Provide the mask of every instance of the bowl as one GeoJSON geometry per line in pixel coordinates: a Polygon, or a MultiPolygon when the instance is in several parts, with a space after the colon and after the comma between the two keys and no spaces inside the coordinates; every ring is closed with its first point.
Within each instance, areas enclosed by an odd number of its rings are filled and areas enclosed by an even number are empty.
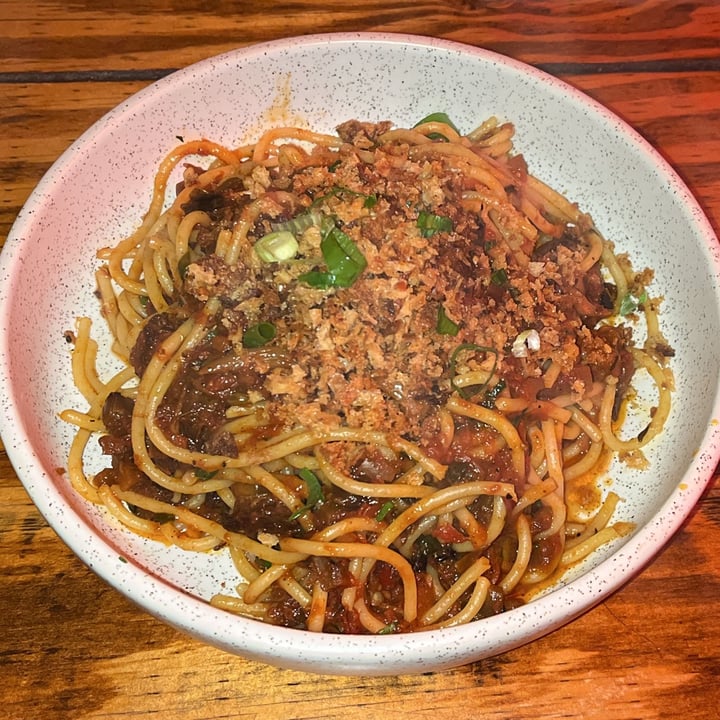
{"type": "MultiPolygon", "coordinates": [[[[100,577],[157,618],[226,651],[282,667],[322,673],[392,675],[445,669],[509,650],[548,633],[585,612],[639,572],[666,543],[691,512],[717,464],[720,448],[718,381],[720,373],[720,249],[707,220],[683,182],[654,149],[614,114],[558,79],[494,52],[436,39],[395,34],[360,33],[309,36],[255,45],[214,57],[170,75],[129,98],[90,128],[60,157],[38,185],[15,222],[0,259],[0,429],[11,461],[32,500],[63,541],[100,577]],[[543,595],[516,610],[458,627],[403,635],[317,636],[230,615],[207,604],[209,596],[236,577],[226,554],[194,554],[148,541],[119,528],[101,509],[85,502],[70,488],[64,468],[73,432],[57,415],[64,407],[85,407],[70,376],[70,350],[64,335],[80,313],[94,318],[95,333],[103,333],[92,278],[96,249],[118,241],[135,227],[149,203],[154,170],[178,138],[208,137],[232,146],[252,139],[270,125],[299,124],[327,130],[350,118],[408,125],[435,111],[447,111],[466,132],[491,114],[515,122],[517,146],[536,175],[580,204],[619,248],[631,254],[635,267],[652,267],[663,301],[663,330],[677,352],[672,364],[677,386],[665,432],[648,448],[649,472],[614,464],[609,472],[614,488],[623,498],[619,519],[634,523],[635,531],[592,555],[543,595]]],[[[102,357],[102,369],[109,370],[113,360],[102,357]]]]}

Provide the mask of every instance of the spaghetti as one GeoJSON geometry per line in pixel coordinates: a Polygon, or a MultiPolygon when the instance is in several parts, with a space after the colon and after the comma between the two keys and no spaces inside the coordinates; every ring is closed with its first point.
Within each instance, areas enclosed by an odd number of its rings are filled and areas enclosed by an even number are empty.
{"type": "Polygon", "coordinates": [[[232,149],[203,140],[182,144],[158,168],[151,205],[137,232],[101,253],[96,279],[102,310],[124,369],[105,382],[96,371],[97,346],[87,317],[77,320],[72,364],[75,383],[90,405],[87,411],[66,410],[61,416],[78,428],[67,465],[74,489],[136,533],[195,552],[228,549],[241,579],[234,594],[217,594],[210,602],[233,613],[318,632],[373,633],[413,631],[457,625],[516,607],[598,547],[631,531],[628,524],[610,521],[619,498],[612,492],[602,501],[596,480],[615,454],[642,465],[642,448],[662,431],[670,409],[672,351],[659,331],[656,300],[646,296],[651,272],[636,273],[577,207],[530,174],[522,157],[513,151],[514,126],[491,119],[464,137],[442,113],[409,128],[349,121],[328,135],[297,128],[273,128],[253,145],[232,149]],[[642,431],[628,438],[621,429],[639,372],[654,383],[656,402],[642,431]],[[92,476],[86,470],[85,449],[96,434],[109,466],[92,476]],[[635,342],[629,320],[645,317],[645,342],[635,342]],[[183,174],[170,200],[168,187],[175,171],[183,174]]]}

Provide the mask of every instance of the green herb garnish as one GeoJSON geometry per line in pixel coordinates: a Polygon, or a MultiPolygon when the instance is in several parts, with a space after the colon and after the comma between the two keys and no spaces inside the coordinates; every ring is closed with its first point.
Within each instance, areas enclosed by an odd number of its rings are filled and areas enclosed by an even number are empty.
{"type": "Polygon", "coordinates": [[[622,298],[618,312],[618,314],[624,316],[636,312],[643,303],[647,302],[648,298],[647,292],[643,290],[643,292],[637,297],[628,292],[623,298],[622,298]]]}
{"type": "Polygon", "coordinates": [[[471,343],[465,343],[458,346],[454,351],[450,359],[451,384],[465,400],[483,391],[488,387],[489,379],[493,375],[497,366],[498,356],[498,351],[491,347],[478,345],[471,343]],[[459,355],[464,352],[481,353],[493,355],[493,364],[488,376],[488,380],[483,383],[474,389],[458,387],[455,383],[456,367],[459,355]]]}
{"type": "Polygon", "coordinates": [[[394,507],[394,503],[391,501],[386,501],[381,507],[377,514],[375,519],[379,522],[383,521],[388,514],[392,511],[394,507]]]}
{"type": "Polygon", "coordinates": [[[506,270],[501,268],[492,272],[490,278],[492,284],[500,286],[505,286],[508,282],[508,276],[506,270]]]}
{"type": "Polygon", "coordinates": [[[314,226],[318,227],[322,227],[323,223],[329,223],[330,227],[334,225],[334,221],[315,207],[303,212],[288,220],[280,221],[271,223],[271,227],[274,232],[289,231],[296,237],[309,228],[314,226]]]}
{"type": "MultiPolygon", "coordinates": [[[[458,129],[446,113],[442,112],[435,112],[437,113],[432,113],[420,120],[414,127],[417,127],[424,124],[433,122],[434,123],[441,123],[446,125],[452,129],[457,133],[460,134],[458,129]]],[[[440,133],[432,133],[427,136],[431,139],[437,139],[446,141],[449,139],[440,133]]]]}
{"type": "Polygon", "coordinates": [[[455,336],[459,333],[460,326],[449,318],[444,308],[441,304],[438,309],[436,328],[437,334],[455,336]]]}
{"type": "Polygon", "coordinates": [[[398,631],[398,625],[396,622],[392,622],[384,626],[384,627],[377,631],[377,634],[380,635],[392,634],[398,631]]]}
{"type": "Polygon", "coordinates": [[[242,343],[245,348],[257,348],[263,346],[275,338],[276,334],[276,328],[272,323],[262,322],[248,328],[243,334],[242,343]]]}
{"type": "Polygon", "coordinates": [[[307,468],[303,468],[298,471],[298,475],[306,484],[308,494],[305,505],[299,508],[292,513],[288,519],[295,520],[310,510],[318,504],[324,501],[324,496],[321,484],[314,472],[307,468]]]}
{"type": "Polygon", "coordinates": [[[299,248],[298,241],[290,230],[276,230],[265,235],[257,240],[254,246],[254,251],[262,261],[269,263],[286,261],[292,259],[297,255],[299,248]]]}
{"type": "Polygon", "coordinates": [[[323,235],[321,242],[321,251],[328,271],[315,270],[300,275],[298,279],[315,288],[346,287],[352,286],[367,266],[367,260],[352,239],[338,228],[334,226],[323,235]]]}
{"type": "Polygon", "coordinates": [[[420,230],[422,237],[428,238],[439,232],[451,232],[453,229],[453,224],[450,218],[425,211],[420,211],[417,220],[417,226],[420,230]]]}

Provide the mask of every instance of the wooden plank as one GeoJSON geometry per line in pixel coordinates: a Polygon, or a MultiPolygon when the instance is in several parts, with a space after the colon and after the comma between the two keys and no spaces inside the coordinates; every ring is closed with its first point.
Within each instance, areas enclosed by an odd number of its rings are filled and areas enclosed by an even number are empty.
{"type": "Polygon", "coordinates": [[[67,5],[41,0],[26,5],[7,1],[0,6],[0,19],[3,23],[2,72],[103,70],[107,69],[174,68],[251,43],[295,35],[330,32],[382,31],[431,35],[482,46],[531,63],[544,63],[560,58],[575,63],[666,61],[674,63],[720,57],[720,20],[714,3],[678,3],[656,0],[619,4],[603,0],[564,2],[561,8],[551,0],[522,3],[499,0],[450,0],[418,3],[411,0],[371,0],[361,4],[348,0],[338,0],[328,9],[311,0],[296,0],[292,3],[244,2],[239,6],[228,2],[213,13],[199,0],[175,8],[165,3],[120,1],[107,6],[82,1],[67,5]]]}

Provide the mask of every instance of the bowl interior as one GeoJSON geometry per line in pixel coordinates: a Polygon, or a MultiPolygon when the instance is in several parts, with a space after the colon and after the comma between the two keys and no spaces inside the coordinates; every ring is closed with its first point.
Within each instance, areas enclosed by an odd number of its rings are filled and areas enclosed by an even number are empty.
{"type": "MultiPolygon", "coordinates": [[[[381,673],[424,670],[452,665],[515,646],[561,624],[591,605],[647,562],[690,511],[718,459],[718,378],[720,374],[720,306],[718,290],[718,246],[706,219],[681,181],[643,140],[612,114],[556,79],[492,53],[437,40],[387,35],[338,35],[309,37],[252,47],[206,61],[160,81],[116,108],[80,138],[49,171],[18,218],[0,260],[0,428],[11,459],[36,504],[63,539],[103,577],[158,616],[221,647],[282,665],[320,671],[381,673]],[[619,516],[638,525],[637,533],[597,554],[574,573],[569,584],[503,620],[491,619],[444,635],[421,633],[409,638],[328,638],[321,649],[310,647],[303,633],[267,628],[247,620],[223,619],[201,601],[235,577],[225,554],[193,555],[149,543],[117,528],[103,513],[75,497],[62,473],[73,431],[56,417],[64,407],[85,407],[70,378],[70,348],[64,337],[78,315],[91,315],[97,339],[107,338],[94,295],[95,250],[118,241],[135,227],[149,203],[154,171],[179,138],[207,137],[232,146],[255,139],[268,125],[299,125],[328,130],[349,118],[409,125],[437,110],[447,112],[462,131],[469,131],[492,114],[516,124],[516,148],[526,156],[531,171],[591,212],[599,229],[632,257],[634,267],[655,269],[654,293],[664,295],[661,318],[666,337],[676,351],[674,406],[665,432],[649,449],[650,470],[640,472],[614,464],[608,477],[624,501],[619,516]]],[[[103,370],[111,371],[113,358],[103,358],[103,370]]]]}

